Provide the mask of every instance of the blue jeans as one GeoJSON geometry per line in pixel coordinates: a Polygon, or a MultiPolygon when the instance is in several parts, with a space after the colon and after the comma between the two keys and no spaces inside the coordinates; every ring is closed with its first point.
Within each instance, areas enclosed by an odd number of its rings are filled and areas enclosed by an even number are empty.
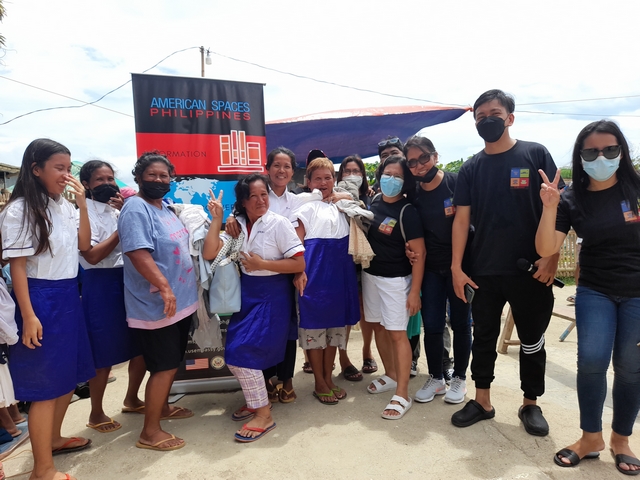
{"type": "Polygon", "coordinates": [[[471,349],[471,331],[469,311],[469,305],[460,300],[455,294],[450,270],[440,272],[425,271],[422,286],[422,316],[425,335],[424,340],[427,362],[430,374],[437,379],[443,379],[443,355],[444,349],[443,336],[446,319],[446,303],[448,298],[450,305],[450,321],[453,333],[454,375],[465,380],[471,349]]]}
{"type": "Polygon", "coordinates": [[[628,436],[632,434],[633,425],[640,409],[640,320],[640,297],[629,298],[606,295],[579,285],[576,297],[576,323],[578,339],[578,364],[577,389],[580,412],[580,426],[583,431],[593,433],[602,432],[602,412],[607,390],[606,374],[613,355],[614,380],[612,392],[613,400],[613,413],[612,430],[619,435],[628,436]]]}

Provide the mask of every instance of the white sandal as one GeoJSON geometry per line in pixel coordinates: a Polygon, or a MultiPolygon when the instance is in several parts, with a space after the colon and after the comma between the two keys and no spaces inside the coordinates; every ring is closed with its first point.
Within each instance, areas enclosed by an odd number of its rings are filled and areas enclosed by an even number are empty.
{"type": "Polygon", "coordinates": [[[399,415],[391,415],[382,413],[382,418],[392,420],[398,420],[402,418],[411,407],[413,403],[411,398],[407,400],[400,396],[394,395],[392,398],[390,403],[386,406],[385,410],[393,410],[399,413],[399,415]],[[396,401],[400,405],[391,403],[391,402],[396,401]]]}
{"type": "Polygon", "coordinates": [[[384,375],[379,378],[372,381],[371,383],[375,386],[375,390],[370,389],[371,385],[367,386],[367,391],[372,394],[382,393],[394,390],[395,391],[397,386],[397,382],[386,375],[384,375]],[[380,380],[384,381],[384,383],[381,383],[380,380]]]}

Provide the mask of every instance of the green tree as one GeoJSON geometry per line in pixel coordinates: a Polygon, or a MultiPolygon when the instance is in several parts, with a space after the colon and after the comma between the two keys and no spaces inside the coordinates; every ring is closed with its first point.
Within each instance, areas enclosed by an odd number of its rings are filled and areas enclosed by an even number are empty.
{"type": "Polygon", "coordinates": [[[369,185],[373,185],[375,182],[375,173],[379,165],[379,161],[374,163],[365,163],[365,167],[367,180],[369,184],[369,185]]]}
{"type": "Polygon", "coordinates": [[[463,158],[458,159],[460,160],[455,160],[448,163],[442,167],[442,170],[453,173],[458,173],[464,162],[463,158]]]}

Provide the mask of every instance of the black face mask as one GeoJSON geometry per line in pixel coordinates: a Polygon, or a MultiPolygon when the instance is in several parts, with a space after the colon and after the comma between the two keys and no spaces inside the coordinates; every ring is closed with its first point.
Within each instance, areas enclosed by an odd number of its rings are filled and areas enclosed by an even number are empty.
{"type": "Polygon", "coordinates": [[[108,203],[111,198],[116,196],[116,194],[120,192],[119,186],[105,183],[100,185],[93,189],[91,189],[91,198],[96,201],[103,203],[108,203]]]}
{"type": "Polygon", "coordinates": [[[160,199],[164,197],[170,190],[170,184],[161,182],[149,181],[142,181],[140,187],[141,190],[145,197],[154,200],[160,199]]]}
{"type": "Polygon", "coordinates": [[[414,178],[418,181],[422,183],[430,183],[436,176],[439,170],[436,166],[433,166],[425,175],[421,177],[415,176],[414,178]]]}
{"type": "Polygon", "coordinates": [[[504,133],[505,128],[505,120],[496,116],[490,116],[481,120],[476,126],[479,136],[488,143],[493,143],[498,141],[504,133]]]}

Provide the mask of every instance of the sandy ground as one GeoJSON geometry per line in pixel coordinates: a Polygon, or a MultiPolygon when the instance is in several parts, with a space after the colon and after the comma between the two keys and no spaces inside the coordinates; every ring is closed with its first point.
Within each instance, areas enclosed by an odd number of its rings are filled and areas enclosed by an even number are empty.
{"type": "MultiPolygon", "coordinates": [[[[551,434],[544,438],[527,435],[516,415],[521,401],[518,376],[518,348],[510,347],[507,355],[499,355],[492,395],[497,417],[463,429],[452,426],[449,417],[461,407],[445,404],[440,396],[429,404],[415,404],[401,421],[383,420],[380,415],[391,395],[387,394],[371,395],[366,392],[367,381],[352,383],[340,378],[336,383],[348,391],[348,398],[336,406],[324,406],[312,397],[313,377],[298,370],[293,381],[299,399],[293,404],[274,404],[273,415],[278,427],[263,439],[251,444],[239,444],[232,438],[239,425],[230,419],[231,413],[244,403],[242,393],[188,395],[177,403],[194,410],[195,418],[163,422],[165,429],[185,439],[188,445],[182,449],[165,453],[139,449],[134,446],[143,422],[143,416],[119,413],[126,386],[126,367],[122,365],[114,369],[118,379],[108,387],[104,410],[124,426],[112,434],[102,434],[85,427],[90,407],[88,399],[70,405],[63,429],[63,434],[92,438],[94,447],[83,452],[55,457],[57,468],[84,480],[129,479],[291,479],[302,478],[365,479],[425,478],[434,479],[592,479],[621,478],[608,451],[603,451],[600,459],[584,461],[577,467],[560,469],[552,461],[553,453],[576,440],[580,434],[575,386],[576,335],[573,331],[563,343],[557,340],[569,322],[553,317],[547,333],[547,392],[539,402],[550,425],[551,434]]],[[[32,463],[28,443],[4,463],[8,476],[30,470],[32,463]]],[[[348,349],[355,364],[361,365],[362,334],[355,331],[348,349]]],[[[417,391],[426,380],[426,363],[423,355],[420,360],[421,373],[410,382],[410,393],[417,391]]],[[[610,435],[611,404],[610,390],[604,413],[605,439],[610,435]]],[[[575,289],[556,290],[557,304],[566,306],[565,297],[575,289]]],[[[640,454],[639,442],[632,438],[632,447],[640,454]]],[[[472,398],[474,388],[470,385],[468,398],[472,398]]],[[[298,367],[303,364],[300,350],[298,367]]]]}

